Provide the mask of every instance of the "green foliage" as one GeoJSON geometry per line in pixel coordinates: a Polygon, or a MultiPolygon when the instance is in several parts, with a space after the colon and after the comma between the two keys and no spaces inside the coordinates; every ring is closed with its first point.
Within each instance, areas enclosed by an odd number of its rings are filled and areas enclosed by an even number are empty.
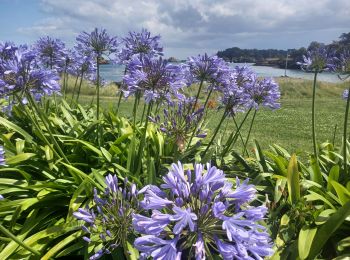
{"type": "MultiPolygon", "coordinates": [[[[157,183],[163,172],[167,170],[167,166],[178,158],[180,154],[176,147],[169,145],[162,134],[152,124],[146,129],[139,121],[135,126],[127,118],[116,115],[110,111],[106,111],[98,122],[93,107],[84,108],[79,105],[70,106],[64,99],[60,104],[51,103],[41,109],[47,109],[47,125],[35,111],[30,118],[25,110],[15,106],[10,119],[0,118],[0,124],[1,138],[5,148],[7,167],[0,168],[0,192],[6,199],[0,201],[0,232],[9,238],[0,239],[0,259],[15,258],[30,258],[33,253],[38,254],[44,259],[50,259],[54,257],[72,255],[82,255],[94,249],[81,239],[83,233],[80,229],[81,225],[72,215],[79,208],[91,203],[93,187],[103,190],[105,186],[104,177],[107,173],[115,173],[121,181],[126,177],[141,187],[150,183],[157,183]],[[50,142],[54,137],[68,161],[63,159],[57,151],[57,147],[50,142]],[[143,133],[146,133],[146,143],[141,151],[140,146],[143,133]],[[139,176],[135,176],[139,159],[142,163],[139,176]],[[99,129],[103,129],[101,136],[101,147],[97,137],[99,129]],[[36,124],[31,120],[36,119],[36,124]]],[[[181,155],[184,161],[196,157],[197,146],[181,155]]],[[[133,241],[129,241],[129,250],[135,255],[130,259],[137,259],[137,252],[130,247],[133,241]]]]}
{"type": "MultiPolygon", "coordinates": [[[[319,257],[328,259],[347,255],[350,251],[348,240],[348,232],[350,228],[350,213],[349,209],[350,191],[347,186],[348,178],[343,173],[343,159],[339,152],[329,142],[320,145],[318,162],[312,156],[306,165],[298,160],[295,155],[290,156],[284,149],[276,145],[272,145],[269,151],[262,151],[260,146],[256,143],[256,156],[259,170],[270,173],[263,176],[259,184],[261,188],[267,195],[270,212],[268,222],[272,235],[275,239],[275,254],[271,259],[313,259],[319,257]]],[[[256,178],[256,173],[251,173],[250,177],[256,178]]]]}

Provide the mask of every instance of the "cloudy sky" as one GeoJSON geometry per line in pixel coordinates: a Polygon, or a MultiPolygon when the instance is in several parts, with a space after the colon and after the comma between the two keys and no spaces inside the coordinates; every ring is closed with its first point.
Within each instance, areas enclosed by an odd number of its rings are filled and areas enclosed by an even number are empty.
{"type": "Polygon", "coordinates": [[[102,27],[112,34],[123,37],[130,30],[138,31],[145,27],[153,33],[161,35],[166,56],[174,56],[181,58],[206,52],[213,54],[220,50],[236,46],[243,48],[276,48],[280,49],[297,48],[308,45],[313,40],[328,43],[337,39],[342,32],[350,32],[350,0],[344,0],[229,0],[0,0],[0,41],[12,40],[17,43],[32,43],[39,37],[47,35],[62,39],[70,45],[74,44],[75,38],[81,30],[91,31],[95,27],[102,27]]]}

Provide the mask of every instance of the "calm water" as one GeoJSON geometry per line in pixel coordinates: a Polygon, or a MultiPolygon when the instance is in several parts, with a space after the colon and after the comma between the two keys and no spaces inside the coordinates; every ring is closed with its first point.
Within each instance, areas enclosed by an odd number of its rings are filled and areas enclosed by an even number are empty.
{"type": "MultiPolygon", "coordinates": [[[[108,81],[114,81],[118,82],[122,80],[122,78],[124,71],[124,66],[120,65],[108,64],[106,65],[101,65],[101,70],[100,68],[102,78],[108,81]]],[[[283,76],[285,72],[284,69],[262,66],[252,66],[252,64],[246,64],[252,68],[259,76],[264,77],[278,77],[283,76]]],[[[313,80],[313,73],[307,73],[300,70],[287,70],[287,76],[294,78],[299,78],[313,80]]],[[[318,80],[328,82],[340,82],[336,74],[328,73],[322,73],[318,75],[318,80]]],[[[241,64],[236,63],[231,66],[240,65],[245,65],[241,64]]]]}

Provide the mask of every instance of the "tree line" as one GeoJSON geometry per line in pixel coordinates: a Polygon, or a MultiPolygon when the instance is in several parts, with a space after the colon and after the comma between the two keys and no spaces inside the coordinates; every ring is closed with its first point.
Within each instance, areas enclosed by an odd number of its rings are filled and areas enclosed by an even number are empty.
{"type": "Polygon", "coordinates": [[[342,33],[339,38],[339,40],[334,41],[328,45],[315,41],[311,42],[307,48],[304,47],[297,49],[280,50],[276,49],[242,49],[238,47],[233,47],[222,51],[218,51],[217,56],[220,57],[229,62],[240,63],[254,63],[258,65],[272,66],[284,68],[285,66],[287,56],[288,54],[288,68],[293,69],[299,68],[296,62],[301,60],[303,55],[304,55],[310,50],[323,46],[327,48],[331,49],[338,53],[340,53],[346,50],[350,50],[350,32],[348,33],[342,33]]]}

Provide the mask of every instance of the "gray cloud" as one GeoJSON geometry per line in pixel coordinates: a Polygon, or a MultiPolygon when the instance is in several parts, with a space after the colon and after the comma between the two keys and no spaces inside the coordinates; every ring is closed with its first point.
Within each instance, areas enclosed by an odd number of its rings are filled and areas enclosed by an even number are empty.
{"type": "Polygon", "coordinates": [[[130,30],[140,30],[143,26],[155,34],[161,34],[167,55],[174,55],[182,58],[188,55],[194,55],[205,52],[214,53],[219,50],[235,46],[251,48],[278,48],[282,49],[305,46],[312,40],[327,42],[334,40],[343,32],[349,31],[350,17],[350,0],[320,0],[316,1],[294,0],[271,0],[267,1],[255,0],[223,0],[219,1],[203,0],[166,0],[162,1],[154,0],[133,1],[127,0],[76,0],[73,5],[71,0],[41,0],[41,10],[50,18],[38,22],[35,26],[17,29],[19,33],[36,35],[49,34],[54,34],[68,41],[74,41],[74,36],[82,30],[90,30],[95,27],[103,27],[112,33],[118,35],[124,35],[130,30]]]}

